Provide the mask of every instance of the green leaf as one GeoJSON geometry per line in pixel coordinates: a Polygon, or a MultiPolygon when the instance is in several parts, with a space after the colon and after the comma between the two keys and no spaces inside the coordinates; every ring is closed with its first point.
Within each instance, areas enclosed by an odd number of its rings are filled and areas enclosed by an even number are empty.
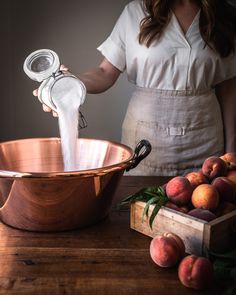
{"type": "Polygon", "coordinates": [[[158,197],[156,196],[155,196],[152,198],[147,202],[143,211],[142,218],[142,223],[144,218],[145,215],[148,216],[148,213],[150,205],[156,203],[158,201],[158,197]]]}
{"type": "Polygon", "coordinates": [[[125,206],[127,206],[134,202],[138,201],[142,201],[147,203],[146,204],[143,211],[142,218],[142,222],[143,220],[145,215],[148,216],[148,213],[150,206],[156,204],[152,213],[149,220],[150,227],[152,228],[152,224],[155,217],[162,205],[163,206],[168,200],[168,199],[162,186],[153,186],[149,187],[143,188],[134,194],[129,196],[124,199],[117,205],[117,209],[120,210],[125,206]]]}
{"type": "Polygon", "coordinates": [[[155,218],[158,212],[161,207],[159,204],[156,204],[153,210],[149,220],[149,224],[151,229],[152,229],[152,225],[155,218]]]}
{"type": "Polygon", "coordinates": [[[145,195],[148,197],[148,196],[154,198],[152,197],[156,197],[159,195],[156,193],[154,193],[146,191],[147,192],[142,193],[145,195]]]}
{"type": "Polygon", "coordinates": [[[117,209],[119,210],[123,207],[127,205],[131,205],[130,204],[136,201],[144,201],[144,202],[148,200],[148,198],[144,195],[142,193],[138,194],[139,193],[132,195],[128,197],[123,200],[118,204],[117,205],[117,209]]]}
{"type": "Polygon", "coordinates": [[[165,196],[163,197],[158,199],[156,206],[154,208],[149,220],[149,224],[151,229],[152,229],[152,225],[155,218],[161,207],[165,205],[168,200],[169,199],[165,196]]]}
{"type": "Polygon", "coordinates": [[[118,209],[122,208],[123,206],[130,205],[132,202],[139,201],[147,202],[150,198],[155,197],[160,195],[165,196],[165,192],[164,192],[163,188],[159,187],[145,187],[147,188],[143,188],[134,194],[127,197],[120,202],[117,206],[118,209]]]}

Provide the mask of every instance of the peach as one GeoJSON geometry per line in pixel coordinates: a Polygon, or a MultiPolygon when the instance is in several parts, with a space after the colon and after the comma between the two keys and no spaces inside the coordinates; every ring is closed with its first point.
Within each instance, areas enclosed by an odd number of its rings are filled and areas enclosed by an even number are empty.
{"type": "Polygon", "coordinates": [[[186,206],[178,206],[173,203],[169,201],[169,203],[168,201],[165,205],[165,207],[178,211],[183,213],[187,213],[189,210],[190,209],[186,206]]]}
{"type": "Polygon", "coordinates": [[[233,204],[229,202],[222,202],[220,205],[218,211],[217,209],[218,216],[222,216],[235,210],[236,210],[236,205],[233,204]]]}
{"type": "Polygon", "coordinates": [[[210,260],[204,257],[200,257],[195,255],[189,255],[184,258],[179,265],[178,270],[178,276],[181,283],[186,287],[194,289],[201,290],[205,289],[211,285],[213,281],[214,275],[214,271],[213,266],[210,260]]]}
{"type": "Polygon", "coordinates": [[[194,209],[188,212],[188,215],[204,220],[209,222],[210,221],[216,218],[216,215],[210,211],[208,210],[196,208],[197,209],[194,209]]]}
{"type": "Polygon", "coordinates": [[[227,175],[225,176],[234,183],[234,184],[236,190],[236,171],[228,171],[227,175]]]}
{"type": "Polygon", "coordinates": [[[227,173],[227,166],[226,162],[219,157],[213,156],[211,156],[204,161],[202,167],[202,173],[211,181],[215,178],[219,176],[225,176],[227,173]]]}
{"type": "Polygon", "coordinates": [[[158,266],[165,267],[171,267],[175,265],[184,257],[185,251],[185,246],[182,240],[179,236],[175,234],[170,232],[166,232],[153,238],[150,245],[150,254],[152,259],[158,266]]]}
{"type": "Polygon", "coordinates": [[[225,161],[227,165],[229,170],[233,170],[236,169],[236,152],[230,152],[226,153],[219,158],[223,159],[225,161]]]}
{"type": "Polygon", "coordinates": [[[230,152],[226,153],[219,158],[223,159],[225,161],[233,162],[236,163],[236,152],[230,152]]]}
{"type": "Polygon", "coordinates": [[[189,180],[189,181],[191,184],[193,188],[195,188],[199,185],[205,183],[209,183],[207,178],[206,177],[202,172],[203,171],[192,171],[194,172],[190,172],[184,176],[189,180]]]}
{"type": "Polygon", "coordinates": [[[217,207],[219,203],[219,195],[216,189],[213,185],[209,184],[201,184],[195,188],[192,194],[192,203],[195,208],[205,209],[207,210],[214,211],[217,207]]]}
{"type": "Polygon", "coordinates": [[[219,194],[220,200],[221,201],[235,202],[236,194],[235,190],[235,186],[231,180],[226,177],[221,176],[223,177],[218,177],[213,180],[211,184],[215,187],[219,194]]]}
{"type": "Polygon", "coordinates": [[[170,201],[177,205],[184,205],[190,202],[193,189],[189,181],[186,177],[182,176],[177,176],[168,181],[168,182],[166,186],[166,194],[170,201]]]}

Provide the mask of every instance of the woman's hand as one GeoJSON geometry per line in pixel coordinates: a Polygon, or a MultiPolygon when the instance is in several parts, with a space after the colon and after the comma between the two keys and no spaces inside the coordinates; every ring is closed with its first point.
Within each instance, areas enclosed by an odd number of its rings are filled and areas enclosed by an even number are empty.
{"type": "MultiPolygon", "coordinates": [[[[105,58],[104,58],[99,65],[95,68],[78,76],[78,80],[79,78],[84,84],[86,88],[87,93],[90,94],[94,94],[101,93],[113,86],[113,85],[116,81],[121,73],[121,71],[114,66],[105,58]]],[[[47,106],[43,105],[43,110],[46,112],[52,112],[53,116],[58,117],[58,114],[54,111],[53,111],[47,106]]],[[[60,70],[64,72],[68,72],[68,68],[66,66],[62,65],[61,64],[60,70]]],[[[38,91],[37,89],[33,91],[33,96],[38,96],[38,91]]]]}
{"type": "MultiPolygon", "coordinates": [[[[44,104],[42,104],[43,111],[46,112],[52,112],[53,117],[58,117],[58,113],[52,110],[51,108],[44,104]]],[[[69,69],[64,65],[61,65],[60,67],[60,71],[67,72],[68,72],[69,69]]],[[[36,89],[33,91],[33,95],[37,97],[38,97],[38,89],[36,89]]]]}

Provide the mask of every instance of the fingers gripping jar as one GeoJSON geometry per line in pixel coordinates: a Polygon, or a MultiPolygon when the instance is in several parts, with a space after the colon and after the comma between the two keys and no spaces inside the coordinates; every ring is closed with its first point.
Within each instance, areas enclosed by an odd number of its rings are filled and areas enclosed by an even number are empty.
{"type": "Polygon", "coordinates": [[[68,72],[64,72],[60,70],[60,61],[58,55],[53,51],[49,49],[41,49],[31,53],[25,60],[23,67],[24,71],[28,76],[30,78],[41,83],[38,89],[38,97],[41,103],[51,108],[52,110],[57,111],[55,100],[62,98],[64,92],[69,90],[72,88],[76,89],[77,93],[80,100],[80,106],[84,102],[86,94],[86,89],[84,83],[75,76],[68,72]]]}

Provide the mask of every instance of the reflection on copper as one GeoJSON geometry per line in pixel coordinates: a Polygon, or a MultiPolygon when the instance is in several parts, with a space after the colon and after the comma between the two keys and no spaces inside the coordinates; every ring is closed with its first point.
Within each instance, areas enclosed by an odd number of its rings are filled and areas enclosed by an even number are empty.
{"type": "Polygon", "coordinates": [[[0,143],[0,200],[1,204],[0,213],[0,219],[5,223],[17,228],[35,231],[59,231],[72,229],[95,223],[105,217],[108,213],[112,202],[112,198],[125,169],[130,165],[134,154],[131,148],[114,142],[102,140],[90,139],[78,139],[78,152],[77,171],[63,172],[63,161],[61,151],[60,139],[56,138],[40,138],[38,139],[25,139],[0,143]]]}
{"type": "Polygon", "coordinates": [[[5,171],[7,177],[11,176],[11,171],[17,172],[17,176],[20,177],[21,172],[23,177],[29,176],[34,177],[48,177],[60,175],[86,174],[91,173],[95,174],[104,171],[108,172],[110,170],[112,171],[120,167],[129,166],[129,163],[133,156],[133,152],[132,149],[124,145],[109,141],[92,139],[78,139],[78,143],[77,148],[78,154],[76,166],[77,167],[76,171],[64,172],[63,166],[63,162],[60,139],[56,138],[43,138],[39,139],[26,139],[6,142],[0,144],[0,173],[3,177],[5,171]]]}

